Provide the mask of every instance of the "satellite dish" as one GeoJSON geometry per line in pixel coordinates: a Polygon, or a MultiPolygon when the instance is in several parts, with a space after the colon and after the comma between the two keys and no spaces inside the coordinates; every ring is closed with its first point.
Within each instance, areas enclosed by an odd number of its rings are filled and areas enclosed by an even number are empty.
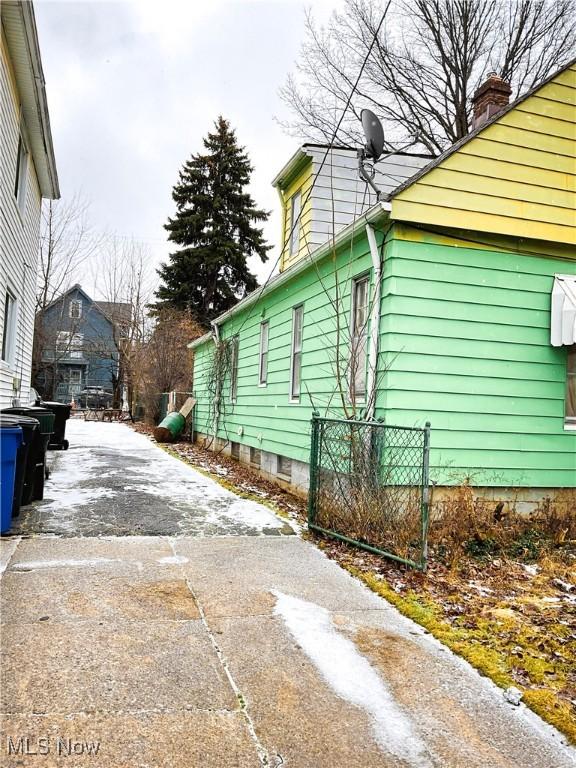
{"type": "Polygon", "coordinates": [[[366,157],[376,161],[380,158],[384,150],[384,131],[381,123],[377,116],[369,109],[363,109],[360,116],[366,141],[365,150],[366,157]]]}

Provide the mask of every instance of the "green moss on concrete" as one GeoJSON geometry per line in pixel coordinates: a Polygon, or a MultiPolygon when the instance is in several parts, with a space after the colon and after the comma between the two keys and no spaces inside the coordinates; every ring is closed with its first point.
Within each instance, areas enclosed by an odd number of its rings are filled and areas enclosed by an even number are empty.
{"type": "Polygon", "coordinates": [[[558,649],[558,662],[553,662],[538,653],[532,646],[536,639],[528,628],[513,620],[500,620],[477,617],[460,619],[451,624],[444,619],[441,607],[430,599],[413,591],[399,594],[385,581],[372,574],[344,564],[348,571],[397,608],[401,613],[422,626],[445,645],[502,688],[514,685],[523,691],[523,702],[537,714],[567,736],[572,742],[576,744],[576,721],[572,713],[570,704],[559,696],[559,692],[568,684],[571,662],[561,653],[564,630],[559,628],[557,640],[549,637],[548,656],[558,649]],[[514,679],[513,673],[514,667],[521,667],[529,676],[532,686],[548,683],[554,678],[554,689],[523,686],[514,679]],[[513,648],[521,648],[521,659],[511,653],[513,648]]]}

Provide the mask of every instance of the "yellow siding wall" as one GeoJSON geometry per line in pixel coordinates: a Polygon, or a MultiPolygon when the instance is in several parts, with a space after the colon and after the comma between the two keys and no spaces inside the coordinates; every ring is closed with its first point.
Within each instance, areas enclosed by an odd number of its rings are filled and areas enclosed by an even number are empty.
{"type": "Polygon", "coordinates": [[[392,200],[392,218],[400,220],[572,244],[576,243],[576,65],[560,74],[476,136],[392,200]]]}
{"type": "Polygon", "coordinates": [[[303,255],[313,249],[308,247],[308,236],[311,227],[312,205],[311,197],[306,200],[311,188],[313,177],[313,168],[312,157],[310,160],[285,190],[280,190],[282,202],[282,234],[281,238],[282,248],[279,271],[283,271],[300,259],[303,255]],[[291,213],[291,198],[297,191],[301,191],[301,204],[303,205],[300,219],[299,248],[296,254],[290,254],[290,236],[292,228],[291,213]]]}

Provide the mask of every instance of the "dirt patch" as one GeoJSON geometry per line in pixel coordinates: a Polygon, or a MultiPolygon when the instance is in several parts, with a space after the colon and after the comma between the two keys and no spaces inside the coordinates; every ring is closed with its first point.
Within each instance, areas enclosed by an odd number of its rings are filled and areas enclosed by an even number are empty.
{"type": "Polygon", "coordinates": [[[148,584],[137,583],[126,588],[125,593],[124,613],[129,616],[133,614],[138,617],[144,612],[148,616],[160,619],[187,620],[200,618],[198,610],[185,581],[181,580],[146,583],[148,584]]]}

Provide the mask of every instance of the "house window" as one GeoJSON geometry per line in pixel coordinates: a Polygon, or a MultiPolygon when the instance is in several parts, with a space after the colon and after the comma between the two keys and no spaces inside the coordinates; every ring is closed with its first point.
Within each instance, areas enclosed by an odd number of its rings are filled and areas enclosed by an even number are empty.
{"type": "Polygon", "coordinates": [[[240,460],[240,444],[237,442],[231,441],[231,457],[236,460],[240,460]]]}
{"type": "Polygon", "coordinates": [[[261,465],[261,450],[257,448],[250,447],[250,464],[254,466],[259,468],[261,465]]]}
{"type": "Polygon", "coordinates": [[[292,464],[291,459],[281,455],[277,455],[277,474],[282,476],[286,478],[291,478],[292,472],[292,464]]]}
{"type": "Polygon", "coordinates": [[[238,363],[239,341],[238,337],[236,336],[231,340],[230,377],[230,399],[232,403],[235,403],[237,399],[238,377],[238,363]]]}
{"type": "Polygon", "coordinates": [[[76,359],[81,359],[83,356],[83,351],[84,334],[72,333],[64,331],[60,331],[57,336],[56,347],[56,352],[61,355],[76,359]]]}
{"type": "Polygon", "coordinates": [[[69,317],[73,319],[80,319],[82,315],[82,300],[72,300],[69,305],[69,317]]]}
{"type": "Polygon", "coordinates": [[[4,318],[2,340],[2,359],[10,365],[12,365],[14,361],[16,334],[16,322],[17,306],[15,297],[8,291],[6,290],[4,306],[4,318]]]}
{"type": "Polygon", "coordinates": [[[301,305],[293,309],[292,341],[291,356],[291,372],[290,399],[293,401],[298,401],[300,397],[301,387],[301,372],[302,350],[303,322],[303,313],[304,307],[301,305]]]}
{"type": "Polygon", "coordinates": [[[69,381],[71,385],[81,385],[81,370],[77,369],[71,369],[69,373],[69,381]]]}
{"type": "Polygon", "coordinates": [[[268,351],[269,341],[269,321],[261,322],[260,329],[260,339],[259,362],[259,386],[266,386],[267,382],[268,351]]]}
{"type": "Polygon", "coordinates": [[[20,133],[19,138],[17,156],[14,193],[20,212],[24,214],[26,191],[26,187],[28,160],[28,151],[22,134],[20,133]]]}
{"type": "Polygon", "coordinates": [[[572,425],[576,426],[576,345],[573,345],[568,348],[567,355],[567,371],[566,394],[566,402],[565,409],[566,423],[572,425]]]}
{"type": "Polygon", "coordinates": [[[301,196],[301,192],[297,191],[291,198],[291,215],[290,222],[291,220],[290,243],[290,254],[293,255],[297,253],[299,249],[300,233],[301,196]]]}
{"type": "Polygon", "coordinates": [[[366,396],[367,356],[368,340],[367,336],[368,326],[368,298],[369,280],[368,275],[354,280],[352,288],[351,337],[350,362],[350,373],[349,377],[350,387],[350,397],[353,402],[358,398],[362,399],[366,396]]]}

